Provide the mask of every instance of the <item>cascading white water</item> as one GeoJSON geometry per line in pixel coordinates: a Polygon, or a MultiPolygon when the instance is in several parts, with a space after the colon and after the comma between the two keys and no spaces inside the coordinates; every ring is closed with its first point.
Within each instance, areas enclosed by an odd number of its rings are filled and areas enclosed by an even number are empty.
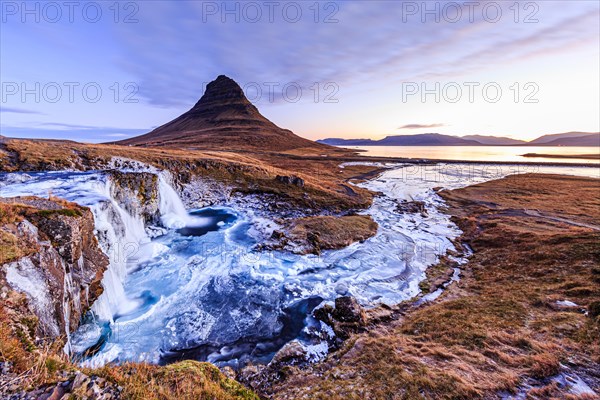
{"type": "Polygon", "coordinates": [[[129,255],[135,252],[143,239],[143,222],[140,217],[137,221],[134,217],[128,214],[113,200],[108,201],[95,207],[91,207],[96,224],[100,245],[104,253],[108,255],[110,262],[109,266],[102,279],[103,292],[92,306],[92,310],[99,319],[113,322],[113,316],[118,312],[124,312],[136,308],[136,303],[128,300],[123,287],[123,283],[127,275],[127,260],[129,255]]]}
{"type": "MultiPolygon", "coordinates": [[[[91,308],[97,319],[112,322],[115,315],[126,313],[134,309],[139,305],[137,301],[127,298],[123,285],[128,273],[128,262],[137,263],[147,257],[152,257],[161,252],[160,245],[152,244],[146,232],[143,215],[130,214],[111,194],[120,190],[109,174],[101,173],[42,173],[13,177],[11,184],[2,186],[2,195],[7,197],[18,196],[31,196],[46,197],[51,193],[55,196],[89,207],[94,216],[96,235],[102,250],[109,258],[110,264],[102,279],[103,293],[94,303],[91,308]]],[[[158,175],[159,212],[161,216],[161,222],[168,228],[182,228],[191,220],[181,200],[169,182],[171,177],[167,172],[149,171],[158,175]]]]}
{"type": "MultiPolygon", "coordinates": [[[[160,245],[152,244],[145,230],[144,219],[142,215],[133,215],[127,212],[111,195],[116,189],[115,184],[109,176],[104,185],[103,192],[108,200],[108,204],[99,203],[95,206],[91,207],[95,217],[97,231],[102,230],[105,234],[100,241],[104,252],[110,257],[110,266],[106,272],[102,281],[104,292],[92,306],[92,310],[99,319],[113,322],[113,317],[118,314],[127,314],[139,306],[138,301],[131,300],[127,297],[123,288],[123,283],[127,276],[127,265],[130,260],[135,259],[135,263],[139,263],[142,259],[155,256],[161,250],[160,245]]],[[[158,187],[159,209],[162,224],[168,228],[183,228],[190,219],[184,205],[174,189],[168,182],[171,178],[167,172],[158,172],[158,187]]]]}
{"type": "Polygon", "coordinates": [[[178,194],[169,183],[170,179],[170,175],[166,171],[162,171],[158,174],[159,190],[159,206],[161,217],[161,221],[164,226],[168,228],[183,228],[191,221],[187,211],[178,194]]]}

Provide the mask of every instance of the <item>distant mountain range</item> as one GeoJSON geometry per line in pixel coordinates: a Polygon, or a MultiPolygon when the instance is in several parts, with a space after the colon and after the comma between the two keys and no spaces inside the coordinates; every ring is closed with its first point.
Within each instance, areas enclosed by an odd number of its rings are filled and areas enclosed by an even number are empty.
{"type": "Polygon", "coordinates": [[[456,136],[433,133],[388,136],[381,140],[363,139],[351,139],[333,138],[318,140],[319,143],[338,146],[600,146],[600,133],[571,132],[557,134],[545,135],[529,142],[503,137],[476,135],[469,135],[461,137],[456,136]]]}
{"type": "Polygon", "coordinates": [[[474,135],[469,135],[461,137],[464,139],[473,140],[481,144],[488,145],[522,145],[527,143],[526,141],[514,139],[503,137],[494,136],[474,135]]]}
{"type": "Polygon", "coordinates": [[[527,143],[531,145],[544,146],[600,146],[600,133],[569,132],[567,133],[545,135],[527,143]]]}

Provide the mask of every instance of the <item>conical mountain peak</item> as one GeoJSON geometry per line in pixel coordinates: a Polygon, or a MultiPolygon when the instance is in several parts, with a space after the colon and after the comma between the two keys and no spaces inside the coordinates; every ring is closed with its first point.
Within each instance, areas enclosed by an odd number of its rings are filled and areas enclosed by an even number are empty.
{"type": "Polygon", "coordinates": [[[194,108],[204,105],[208,105],[221,102],[230,103],[245,103],[250,104],[245,95],[241,87],[232,79],[224,75],[219,75],[216,79],[208,84],[204,94],[196,104],[194,108]]]}
{"type": "Polygon", "coordinates": [[[224,150],[244,150],[251,149],[265,151],[281,151],[300,148],[315,148],[324,149],[328,147],[300,137],[285,129],[280,128],[263,116],[258,110],[246,97],[241,87],[232,79],[224,75],[220,75],[207,85],[205,92],[198,102],[186,113],[146,134],[119,142],[126,145],[141,146],[162,146],[199,149],[224,150]]]}

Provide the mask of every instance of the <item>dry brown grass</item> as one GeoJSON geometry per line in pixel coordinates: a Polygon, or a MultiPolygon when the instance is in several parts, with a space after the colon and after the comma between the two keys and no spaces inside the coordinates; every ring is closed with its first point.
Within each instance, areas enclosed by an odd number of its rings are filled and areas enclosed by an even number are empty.
{"type": "Polygon", "coordinates": [[[181,399],[195,400],[200,399],[213,399],[217,400],[234,399],[258,400],[258,396],[235,381],[227,378],[212,364],[188,360],[163,367],[146,364],[127,364],[117,367],[111,366],[88,372],[100,375],[119,385],[124,388],[123,394],[125,398],[145,400],[181,399]]]}
{"type": "Polygon", "coordinates": [[[4,307],[0,304],[0,358],[4,361],[8,361],[13,363],[19,372],[23,372],[32,366],[32,354],[26,350],[26,347],[21,339],[17,335],[13,326],[13,322],[9,317],[4,307]]]}
{"type": "Polygon", "coordinates": [[[268,151],[206,151],[170,148],[146,148],[115,145],[85,144],[66,141],[42,140],[22,140],[8,139],[0,143],[0,171],[10,172],[15,171],[58,170],[67,168],[86,169],[101,169],[114,157],[118,157],[137,160],[159,168],[170,170],[178,179],[184,180],[192,176],[207,177],[229,185],[243,193],[269,193],[278,195],[293,204],[306,209],[326,208],[342,210],[368,207],[373,194],[364,189],[348,186],[346,180],[374,169],[373,167],[355,166],[343,169],[338,168],[338,164],[358,158],[346,150],[332,148],[328,151],[318,151],[314,148],[296,149],[290,152],[273,153],[268,151]],[[276,182],[276,175],[298,175],[306,181],[304,189],[276,182]]]}
{"type": "Polygon", "coordinates": [[[0,228],[0,265],[8,263],[26,255],[25,251],[20,247],[16,236],[15,235],[0,228]]]}
{"type": "Polygon", "coordinates": [[[449,209],[464,232],[463,238],[476,252],[464,268],[460,283],[451,285],[441,297],[431,304],[405,310],[399,319],[375,322],[368,333],[355,335],[343,349],[333,354],[321,365],[288,373],[287,378],[264,392],[276,398],[336,399],[442,399],[495,398],[500,393],[516,393],[524,381],[540,382],[540,386],[529,391],[528,398],[574,398],[565,389],[546,384],[545,378],[558,374],[561,362],[576,372],[597,390],[600,373],[600,317],[591,318],[576,310],[563,309],[556,305],[557,300],[570,300],[585,308],[599,299],[600,232],[592,227],[600,218],[600,180],[551,176],[517,176],[446,193],[449,209]],[[523,211],[535,209],[541,216],[527,216],[523,211]]]}
{"type": "Polygon", "coordinates": [[[20,207],[16,205],[7,203],[0,203],[0,225],[12,224],[21,220],[22,220],[22,216],[20,214],[20,207]]]}
{"type": "Polygon", "coordinates": [[[20,243],[14,234],[16,228],[15,224],[19,222],[23,219],[22,214],[26,206],[16,204],[4,203],[0,202],[0,265],[10,262],[31,253],[33,251],[25,247],[20,243]]]}
{"type": "Polygon", "coordinates": [[[321,250],[343,248],[355,242],[363,241],[375,235],[377,231],[378,225],[370,216],[362,215],[351,215],[341,217],[323,216],[300,218],[292,221],[288,234],[289,238],[294,242],[304,244],[318,254],[321,250]]]}

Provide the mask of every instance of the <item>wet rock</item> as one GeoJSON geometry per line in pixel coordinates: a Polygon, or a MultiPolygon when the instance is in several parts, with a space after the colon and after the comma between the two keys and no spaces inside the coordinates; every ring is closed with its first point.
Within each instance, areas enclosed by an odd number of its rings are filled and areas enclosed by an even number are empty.
{"type": "Polygon", "coordinates": [[[331,348],[339,348],[342,343],[349,338],[352,334],[364,331],[367,323],[367,319],[366,314],[353,296],[343,296],[336,299],[334,309],[331,305],[326,304],[314,310],[312,315],[316,319],[328,325],[334,333],[330,337],[326,338],[328,343],[331,348]]]}
{"type": "Polygon", "coordinates": [[[55,387],[54,388],[50,394],[49,397],[45,398],[48,400],[60,400],[63,396],[66,393],[64,388],[60,385],[59,385],[55,387]]]}
{"type": "Polygon", "coordinates": [[[262,365],[247,365],[240,370],[237,377],[239,381],[247,384],[252,387],[257,387],[253,386],[258,383],[260,377],[266,369],[266,366],[262,365]]]}
{"type": "Polygon", "coordinates": [[[237,375],[235,371],[232,367],[228,366],[224,366],[226,367],[221,368],[221,372],[228,378],[234,380],[235,380],[237,375]]]}
{"type": "Polygon", "coordinates": [[[278,230],[274,230],[271,236],[271,239],[280,240],[284,238],[285,236],[286,235],[282,232],[278,230]]]}
{"type": "Polygon", "coordinates": [[[366,324],[366,316],[364,311],[355,298],[351,296],[344,296],[338,297],[335,301],[335,308],[332,314],[333,318],[341,322],[351,322],[358,323],[362,325],[366,324]]]}
{"type": "MultiPolygon", "coordinates": [[[[27,310],[18,310],[22,317],[14,318],[16,323],[21,323],[25,325],[32,339],[36,336],[55,338],[74,331],[82,316],[87,310],[89,306],[102,292],[101,280],[109,262],[108,258],[102,251],[95,236],[95,230],[93,214],[89,209],[59,200],[49,200],[32,197],[23,197],[11,201],[29,206],[23,214],[23,220],[11,227],[5,226],[16,238],[20,247],[26,251],[25,255],[5,265],[0,274],[0,286],[7,286],[15,293],[20,293],[26,296],[27,310]],[[34,208],[35,204],[45,207],[41,209],[34,208]],[[30,319],[29,314],[33,314],[36,320],[30,319]],[[47,202],[51,202],[55,205],[51,206],[47,202]]],[[[6,292],[5,296],[15,298],[14,294],[6,292]]]]}
{"type": "Polygon", "coordinates": [[[595,301],[591,303],[590,303],[588,307],[588,314],[592,319],[596,318],[600,316],[600,301],[595,301]]]}
{"type": "Polygon", "coordinates": [[[321,307],[317,308],[313,311],[313,317],[318,320],[323,322],[329,325],[332,325],[332,319],[333,307],[327,304],[326,304],[321,307]]]}
{"type": "Polygon", "coordinates": [[[167,234],[168,233],[168,229],[160,227],[154,226],[147,226],[145,230],[147,235],[151,238],[156,238],[167,234]]]}
{"type": "Polygon", "coordinates": [[[399,213],[405,213],[420,214],[424,218],[428,216],[428,213],[424,202],[420,201],[402,201],[397,204],[395,211],[399,213]]]}
{"type": "Polygon", "coordinates": [[[123,172],[116,170],[109,171],[112,183],[111,188],[111,195],[126,211],[132,215],[142,215],[147,225],[154,224],[158,224],[160,220],[159,205],[159,194],[158,175],[148,172],[123,172]]]}
{"type": "Polygon", "coordinates": [[[269,366],[278,368],[285,365],[296,365],[305,362],[307,359],[307,354],[306,350],[302,344],[296,340],[293,340],[285,345],[278,351],[270,362],[269,366]]]}
{"type": "Polygon", "coordinates": [[[289,185],[293,185],[302,188],[306,185],[303,179],[298,177],[294,175],[287,176],[285,175],[277,175],[275,179],[279,182],[289,185]]]}

